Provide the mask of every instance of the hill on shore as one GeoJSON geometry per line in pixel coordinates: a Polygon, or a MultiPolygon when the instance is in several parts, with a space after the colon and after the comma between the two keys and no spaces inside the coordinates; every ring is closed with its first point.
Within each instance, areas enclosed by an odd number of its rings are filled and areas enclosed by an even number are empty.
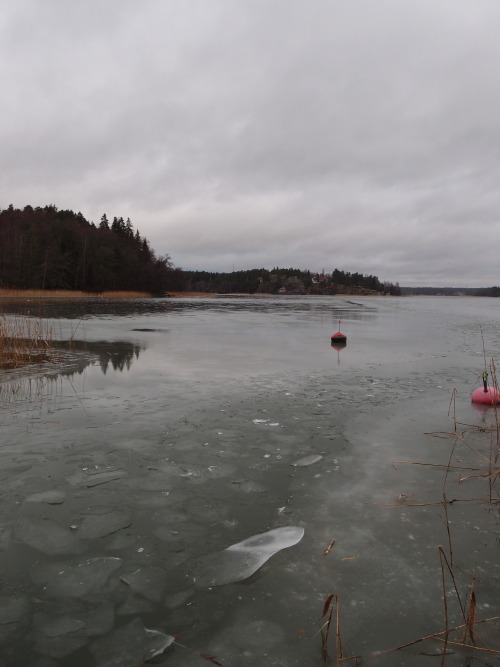
{"type": "Polygon", "coordinates": [[[79,290],[93,292],[116,290],[159,292],[175,286],[175,270],[168,255],[157,257],[146,238],[135,230],[130,220],[115,217],[110,223],[104,213],[98,226],[84,218],[82,214],[67,210],[59,210],[53,205],[35,208],[28,206],[21,210],[10,205],[7,209],[0,211],[0,288],[38,289],[47,290],[79,290]]]}
{"type": "Polygon", "coordinates": [[[293,268],[255,269],[225,273],[201,271],[185,271],[174,266],[169,255],[157,256],[147,239],[140,234],[129,218],[115,217],[110,221],[105,213],[98,224],[71,210],[59,210],[54,204],[41,207],[25,206],[22,210],[12,206],[0,211],[0,289],[79,291],[85,293],[101,293],[106,291],[137,292],[160,295],[170,292],[274,294],[357,294],[361,295],[382,294],[399,295],[399,285],[380,281],[377,276],[345,271],[336,268],[330,273],[318,273],[293,268]]]}

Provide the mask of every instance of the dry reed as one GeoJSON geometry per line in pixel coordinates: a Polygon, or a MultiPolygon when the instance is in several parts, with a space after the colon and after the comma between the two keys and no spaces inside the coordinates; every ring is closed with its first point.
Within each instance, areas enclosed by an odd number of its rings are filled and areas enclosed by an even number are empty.
{"type": "Polygon", "coordinates": [[[37,364],[51,360],[53,356],[53,340],[52,329],[49,323],[43,320],[20,316],[3,317],[0,320],[0,370],[13,369],[30,364],[37,364]]]}
{"type": "MultiPolygon", "coordinates": [[[[473,573],[466,604],[462,599],[459,590],[459,577],[464,572],[454,563],[452,531],[449,516],[449,508],[456,503],[471,502],[489,503],[491,505],[500,503],[500,498],[494,494],[494,486],[500,474],[500,467],[498,463],[500,443],[497,404],[492,405],[494,424],[490,428],[481,427],[469,428],[461,433],[457,430],[462,424],[457,420],[455,412],[455,390],[450,403],[449,415],[453,420],[454,429],[450,432],[439,432],[428,434],[437,437],[444,437],[452,441],[447,465],[426,464],[436,468],[444,468],[443,498],[440,502],[416,503],[398,503],[410,507],[426,506],[442,504],[444,514],[443,520],[445,524],[448,544],[448,554],[439,546],[445,630],[438,633],[424,637],[391,650],[400,650],[416,643],[430,639],[439,639],[443,644],[441,654],[441,666],[444,667],[449,646],[461,647],[476,651],[481,651],[500,656],[500,651],[486,645],[477,630],[477,625],[500,620],[498,616],[481,620],[477,619],[477,605],[475,587],[475,577],[473,573]],[[450,500],[446,497],[446,487],[450,473],[458,469],[468,469],[477,474],[458,477],[460,485],[468,480],[484,478],[488,483],[487,497],[477,498],[454,498],[450,500]],[[482,468],[452,466],[451,462],[456,453],[457,448],[462,446],[474,456],[482,468]],[[464,623],[450,628],[450,601],[446,583],[448,577],[452,581],[452,594],[458,604],[460,614],[464,623]],[[475,441],[471,444],[470,439],[490,432],[489,443],[475,441]],[[451,634],[463,630],[461,641],[455,640],[451,634]]],[[[498,389],[495,364],[492,360],[490,368],[494,388],[498,389]]],[[[406,463],[417,465],[426,465],[420,462],[398,461],[392,465],[406,463]]]]}
{"type": "MultiPolygon", "coordinates": [[[[449,432],[434,432],[427,435],[452,441],[446,464],[403,460],[393,461],[394,470],[401,464],[415,465],[444,470],[442,500],[419,502],[405,494],[399,494],[396,502],[378,506],[393,507],[420,507],[441,506],[443,510],[443,521],[446,531],[447,553],[440,545],[438,549],[441,575],[444,629],[427,635],[388,650],[377,652],[378,656],[405,649],[419,643],[431,640],[442,642],[443,648],[438,652],[441,667],[445,667],[446,657],[452,652],[449,647],[462,648],[470,652],[476,651],[500,657],[500,650],[487,645],[480,632],[486,625],[500,622],[500,615],[484,619],[477,618],[477,605],[475,585],[476,579],[475,574],[468,572],[456,564],[454,556],[452,525],[449,515],[450,507],[463,503],[486,503],[500,507],[499,493],[494,491],[494,485],[500,477],[500,423],[497,404],[490,406],[493,412],[493,424],[488,427],[479,427],[457,421],[455,409],[456,390],[452,394],[448,415],[453,419],[453,430],[449,432]],[[467,480],[486,479],[488,487],[483,497],[448,498],[446,491],[452,471],[467,471],[475,474],[457,477],[460,488],[467,480]],[[476,458],[472,465],[451,465],[460,447],[476,458]],[[459,591],[464,588],[463,574],[472,577],[466,595],[459,591]],[[457,625],[449,622],[456,611],[463,621],[457,625]],[[484,441],[484,435],[490,433],[489,443],[484,441]],[[467,426],[466,430],[459,432],[459,426],[467,426]],[[479,436],[483,436],[482,441],[477,442],[479,436]]],[[[333,619],[333,602],[336,607],[337,625],[335,665],[339,666],[344,660],[340,639],[339,602],[336,595],[329,595],[323,609],[323,623],[321,627],[323,660],[325,666],[331,664],[328,648],[328,635],[333,619]]],[[[490,367],[493,387],[498,390],[495,364],[492,360],[490,367]]],[[[333,541],[323,554],[330,553],[333,541]]]]}
{"type": "Polygon", "coordinates": [[[359,665],[359,661],[362,656],[357,655],[351,656],[344,656],[343,652],[340,625],[340,602],[337,594],[330,594],[326,599],[323,607],[322,618],[324,621],[317,634],[321,633],[322,647],[322,653],[323,663],[325,667],[331,664],[331,659],[329,653],[329,634],[333,619],[334,608],[335,610],[335,667],[340,667],[341,664],[354,660],[356,665],[359,665]]]}

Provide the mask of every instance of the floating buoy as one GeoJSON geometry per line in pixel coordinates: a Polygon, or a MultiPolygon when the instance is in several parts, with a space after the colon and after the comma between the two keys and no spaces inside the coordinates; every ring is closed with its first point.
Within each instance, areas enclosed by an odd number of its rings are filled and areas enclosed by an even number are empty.
{"type": "Polygon", "coordinates": [[[331,338],[331,344],[335,346],[337,346],[337,345],[342,347],[346,345],[346,337],[340,330],[341,319],[338,320],[339,324],[339,328],[338,332],[332,335],[331,338]]]}
{"type": "Polygon", "coordinates": [[[478,388],[473,391],[471,397],[471,401],[474,403],[489,405],[500,403],[500,391],[493,387],[487,385],[488,373],[485,371],[483,374],[483,387],[478,388]]]}
{"type": "Polygon", "coordinates": [[[334,345],[338,345],[345,346],[346,342],[346,336],[340,332],[337,333],[332,335],[331,338],[331,344],[334,345]]]}
{"type": "Polygon", "coordinates": [[[473,403],[486,404],[491,405],[495,404],[500,403],[500,391],[499,391],[493,387],[489,386],[485,389],[481,387],[472,392],[471,399],[473,403]]]}

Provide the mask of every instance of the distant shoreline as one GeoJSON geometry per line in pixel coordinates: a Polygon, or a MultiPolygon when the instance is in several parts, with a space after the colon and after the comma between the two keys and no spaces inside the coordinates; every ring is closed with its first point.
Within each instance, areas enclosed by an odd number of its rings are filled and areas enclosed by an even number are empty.
{"type": "Polygon", "coordinates": [[[151,293],[147,292],[123,291],[86,292],[75,290],[52,290],[12,289],[0,288],[0,299],[17,299],[48,298],[65,298],[69,299],[90,298],[142,298],[151,297],[151,293]]]}
{"type": "MultiPolygon", "coordinates": [[[[67,290],[29,290],[0,288],[0,301],[5,300],[60,299],[74,300],[83,299],[151,299],[158,298],[158,295],[154,295],[149,292],[115,290],[117,291],[90,292],[67,290]]],[[[379,297],[390,296],[378,293],[348,292],[340,292],[332,295],[312,294],[296,295],[292,294],[250,293],[237,292],[220,294],[222,293],[191,291],[166,291],[162,297],[167,298],[214,298],[222,296],[244,297],[295,296],[311,297],[312,298],[324,296],[337,297],[379,297]]],[[[397,298],[406,298],[414,296],[473,296],[469,294],[438,294],[434,295],[422,294],[403,294],[397,298]]]]}
{"type": "MultiPolygon", "coordinates": [[[[135,291],[126,291],[118,290],[114,291],[90,292],[67,290],[36,290],[8,289],[0,288],[0,300],[5,299],[97,299],[127,299],[150,298],[158,298],[149,292],[135,291]]],[[[218,294],[192,291],[180,292],[174,291],[164,293],[165,298],[172,297],[211,297],[218,296],[218,294]]]]}
{"type": "MultiPolygon", "coordinates": [[[[49,299],[127,299],[152,298],[159,298],[149,292],[121,291],[85,292],[81,291],[63,290],[38,290],[4,289],[0,288],[0,300],[6,299],[10,300],[49,299]]],[[[279,296],[304,296],[308,297],[329,296],[333,297],[338,296],[342,297],[347,296],[384,296],[380,294],[361,294],[356,292],[348,293],[339,293],[335,295],[307,294],[302,295],[286,294],[281,295],[268,293],[226,293],[222,294],[213,292],[183,291],[166,291],[163,298],[214,298],[220,296],[239,296],[252,297],[256,296],[260,297],[279,296]]]]}

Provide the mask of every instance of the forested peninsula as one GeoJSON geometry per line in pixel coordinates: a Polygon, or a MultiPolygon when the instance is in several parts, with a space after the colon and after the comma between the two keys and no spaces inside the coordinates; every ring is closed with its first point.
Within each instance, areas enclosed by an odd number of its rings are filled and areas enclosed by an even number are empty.
{"type": "Polygon", "coordinates": [[[54,205],[33,208],[28,206],[21,210],[12,206],[0,211],[0,288],[40,290],[76,290],[96,293],[115,290],[160,293],[171,287],[175,282],[175,277],[179,272],[175,270],[169,256],[156,256],[149,243],[133,226],[130,220],[115,217],[110,222],[104,213],[98,225],[88,221],[80,212],[76,213],[71,210],[60,210],[54,205]]]}
{"type": "Polygon", "coordinates": [[[104,213],[98,224],[88,220],[79,212],[59,210],[54,204],[43,207],[26,206],[20,210],[11,205],[0,211],[0,289],[41,290],[64,290],[94,293],[118,291],[123,292],[144,292],[159,296],[173,292],[299,294],[400,294],[399,285],[380,281],[376,276],[342,271],[335,269],[330,273],[314,273],[308,270],[276,268],[269,270],[263,268],[227,273],[182,270],[174,265],[169,255],[157,256],[147,240],[134,226],[129,218],[115,217],[111,220],[104,213]]]}

